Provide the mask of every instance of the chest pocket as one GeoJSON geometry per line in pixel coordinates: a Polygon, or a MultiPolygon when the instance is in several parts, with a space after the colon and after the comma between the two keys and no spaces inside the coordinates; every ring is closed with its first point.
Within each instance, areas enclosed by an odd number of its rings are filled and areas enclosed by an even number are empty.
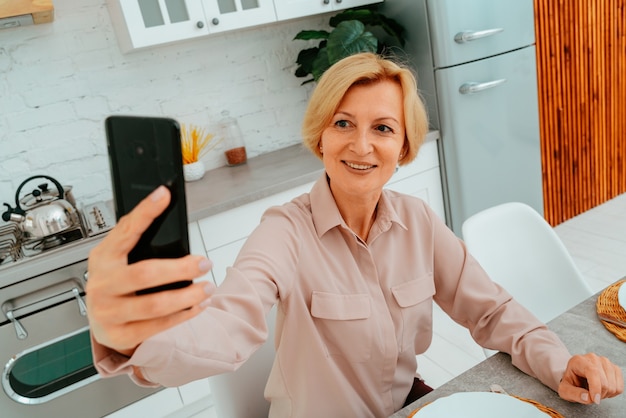
{"type": "Polygon", "coordinates": [[[419,346],[424,351],[430,344],[432,337],[432,298],[435,293],[434,283],[432,277],[432,272],[418,278],[390,288],[396,302],[400,309],[401,319],[400,340],[401,352],[413,347],[416,343],[416,336],[420,337],[419,346]]]}
{"type": "Polygon", "coordinates": [[[314,291],[312,295],[311,306],[311,313],[320,336],[330,356],[339,356],[351,362],[364,362],[370,359],[371,355],[373,332],[370,321],[371,313],[371,302],[369,294],[352,294],[348,295],[314,291]]]}

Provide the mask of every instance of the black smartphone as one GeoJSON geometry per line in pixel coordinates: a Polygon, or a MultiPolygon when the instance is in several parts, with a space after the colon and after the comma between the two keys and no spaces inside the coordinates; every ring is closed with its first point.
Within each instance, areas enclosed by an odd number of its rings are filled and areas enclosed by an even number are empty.
{"type": "MultiPolygon", "coordinates": [[[[105,125],[116,216],[117,219],[128,213],[144,198],[161,185],[165,185],[171,193],[171,201],[165,211],[149,226],[128,256],[129,263],[151,258],[178,258],[189,254],[188,223],[182,163],[181,136],[179,123],[172,118],[113,115],[106,118],[105,125]]],[[[192,281],[180,281],[138,291],[137,295],[189,286],[192,281]]]]}

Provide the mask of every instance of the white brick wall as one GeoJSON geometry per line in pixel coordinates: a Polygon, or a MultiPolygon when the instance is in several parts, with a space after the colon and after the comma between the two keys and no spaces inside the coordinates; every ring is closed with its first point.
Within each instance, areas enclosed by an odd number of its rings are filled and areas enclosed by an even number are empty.
{"type": "MultiPolygon", "coordinates": [[[[295,34],[302,29],[325,28],[329,16],[325,15],[211,36],[205,38],[123,55],[118,48],[105,0],[55,0],[55,18],[53,23],[0,30],[0,202],[14,204],[15,192],[22,181],[34,174],[46,174],[74,187],[73,194],[81,204],[112,198],[103,124],[105,117],[111,114],[163,115],[173,117],[181,122],[202,125],[212,131],[223,109],[239,119],[250,157],[300,142],[300,125],[311,87],[299,85],[304,80],[293,76],[298,51],[308,45],[302,41],[292,41],[295,34]]],[[[204,158],[209,169],[224,165],[222,151],[216,150],[204,158]]]]}

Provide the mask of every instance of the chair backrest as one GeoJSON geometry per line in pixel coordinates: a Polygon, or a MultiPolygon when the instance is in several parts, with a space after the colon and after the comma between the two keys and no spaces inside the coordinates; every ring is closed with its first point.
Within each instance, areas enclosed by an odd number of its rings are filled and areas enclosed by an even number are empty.
{"type": "Polygon", "coordinates": [[[275,356],[274,342],[276,310],[275,305],[267,316],[269,331],[268,339],[240,368],[233,372],[212,376],[209,380],[213,402],[216,412],[216,416],[222,418],[268,418],[270,404],[264,397],[264,391],[275,356]]]}
{"type": "Polygon", "coordinates": [[[494,281],[502,285],[517,300],[544,322],[549,321],[590,296],[593,292],[578,269],[563,243],[550,225],[530,206],[517,202],[511,202],[488,208],[468,218],[462,226],[462,235],[469,251],[473,255],[494,281]]]}

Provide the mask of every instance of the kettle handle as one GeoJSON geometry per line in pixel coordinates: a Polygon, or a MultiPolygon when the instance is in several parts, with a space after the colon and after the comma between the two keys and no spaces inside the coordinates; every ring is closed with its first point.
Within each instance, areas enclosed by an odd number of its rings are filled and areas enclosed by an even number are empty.
{"type": "Polygon", "coordinates": [[[49,176],[45,175],[36,175],[28,178],[21,183],[16,192],[15,198],[16,206],[14,212],[20,211],[18,212],[24,215],[25,211],[20,206],[19,198],[22,187],[27,183],[32,180],[38,178],[44,178],[52,181],[57,189],[59,196],[57,197],[61,200],[65,199],[64,198],[64,190],[61,184],[55,179],[49,176]]]}

